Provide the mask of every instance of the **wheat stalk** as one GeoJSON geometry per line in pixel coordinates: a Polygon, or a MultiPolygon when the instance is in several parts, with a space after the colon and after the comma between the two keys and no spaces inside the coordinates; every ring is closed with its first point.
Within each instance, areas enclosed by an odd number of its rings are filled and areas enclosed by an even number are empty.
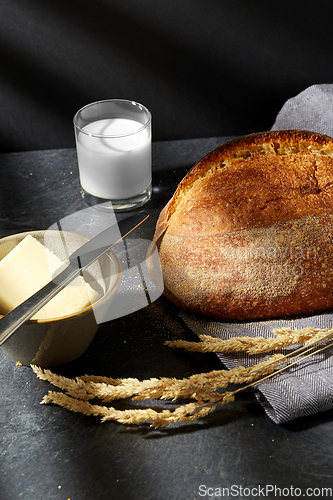
{"type": "Polygon", "coordinates": [[[294,331],[289,328],[274,329],[272,332],[278,335],[275,337],[265,338],[260,336],[256,337],[250,337],[246,336],[240,337],[235,337],[228,339],[222,339],[203,334],[199,335],[200,342],[190,342],[181,340],[164,342],[170,347],[184,348],[192,352],[213,352],[226,353],[245,352],[250,355],[254,355],[269,352],[290,346],[319,340],[324,337],[333,334],[333,329],[317,329],[309,327],[294,331]]]}
{"type": "Polygon", "coordinates": [[[38,377],[65,391],[69,396],[82,400],[88,400],[97,398],[104,402],[108,402],[118,399],[132,398],[134,400],[156,399],[173,400],[201,397],[219,389],[225,388],[230,384],[248,383],[264,374],[271,373],[278,362],[283,359],[283,355],[276,355],[268,360],[255,365],[256,369],[241,366],[228,370],[216,370],[205,373],[196,374],[184,379],[168,378],[156,378],[140,381],[134,378],[118,379],[112,379],[102,378],[103,382],[99,381],[101,377],[88,376],[78,377],[74,380],[55,374],[49,370],[32,365],[34,371],[38,377]]]}
{"type": "Polygon", "coordinates": [[[275,354],[268,359],[249,367],[239,366],[230,370],[218,370],[193,375],[187,378],[181,379],[161,377],[141,381],[135,378],[116,379],[105,377],[86,375],[72,379],[57,375],[51,371],[32,365],[33,370],[38,378],[47,381],[65,392],[50,391],[42,400],[42,404],[53,403],[72,411],[100,418],[102,422],[112,420],[124,424],[136,424],[149,421],[154,428],[161,427],[178,422],[191,422],[207,415],[215,409],[217,405],[222,405],[233,401],[237,393],[278,374],[305,359],[330,347],[330,343],[314,351],[319,346],[333,337],[333,329],[322,329],[306,328],[296,331],[285,328],[272,331],[278,336],[267,339],[247,337],[223,340],[201,335],[199,343],[187,343],[183,341],[168,342],[167,346],[193,348],[201,347],[207,352],[236,352],[241,351],[249,353],[268,352],[294,345],[304,344],[287,354],[275,354]],[[126,398],[133,400],[169,400],[174,402],[183,399],[193,399],[190,403],[183,404],[172,410],[165,409],[157,412],[153,408],[118,410],[111,406],[104,406],[90,403],[89,400],[98,399],[105,403],[126,398]],[[233,391],[217,392],[222,389],[226,389],[230,384],[242,386],[233,391]]]}

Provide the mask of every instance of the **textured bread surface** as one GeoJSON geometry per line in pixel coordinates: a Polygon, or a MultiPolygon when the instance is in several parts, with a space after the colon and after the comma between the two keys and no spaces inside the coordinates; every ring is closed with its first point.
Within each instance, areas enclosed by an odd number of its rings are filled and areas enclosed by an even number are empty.
{"type": "Polygon", "coordinates": [[[158,246],[163,273],[166,296],[178,306],[190,311],[218,319],[248,320],[315,313],[333,308],[333,269],[331,263],[333,243],[333,138],[307,131],[288,130],[257,133],[229,141],[209,153],[189,171],[179,185],[173,197],[162,211],[157,223],[154,239],[158,246]]]}

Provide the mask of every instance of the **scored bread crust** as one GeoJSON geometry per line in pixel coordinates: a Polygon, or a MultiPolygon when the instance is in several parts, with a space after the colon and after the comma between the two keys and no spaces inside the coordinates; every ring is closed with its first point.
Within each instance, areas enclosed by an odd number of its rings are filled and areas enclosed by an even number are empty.
{"type": "Polygon", "coordinates": [[[164,278],[164,294],[178,306],[190,311],[220,319],[249,320],[313,313],[333,308],[333,270],[331,263],[333,244],[333,138],[312,132],[297,130],[285,130],[256,133],[229,141],[210,152],[190,170],[178,186],[174,195],[161,213],[156,226],[154,240],[157,244],[164,278]]]}

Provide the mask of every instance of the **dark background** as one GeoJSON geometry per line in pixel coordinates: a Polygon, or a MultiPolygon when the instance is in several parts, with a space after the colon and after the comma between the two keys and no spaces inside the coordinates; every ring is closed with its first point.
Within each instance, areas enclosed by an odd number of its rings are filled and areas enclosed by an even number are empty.
{"type": "Polygon", "coordinates": [[[155,141],[242,134],[269,129],[285,100],[297,94],[314,83],[333,83],[333,2],[329,0],[311,1],[219,0],[0,0],[0,152],[74,147],[72,117],[80,107],[96,100],[111,98],[133,99],[146,105],[153,114],[153,137],[155,141]]]}

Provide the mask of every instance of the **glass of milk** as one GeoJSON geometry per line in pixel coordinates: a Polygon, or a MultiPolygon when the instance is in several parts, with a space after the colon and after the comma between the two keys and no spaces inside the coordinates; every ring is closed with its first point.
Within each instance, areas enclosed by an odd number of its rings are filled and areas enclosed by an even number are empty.
{"type": "Polygon", "coordinates": [[[117,99],[112,99],[91,103],[82,108],[73,116],[80,181],[82,189],[82,196],[88,205],[102,204],[117,212],[130,210],[142,206],[151,198],[152,190],[151,133],[151,114],[145,106],[133,101],[117,99]]]}

